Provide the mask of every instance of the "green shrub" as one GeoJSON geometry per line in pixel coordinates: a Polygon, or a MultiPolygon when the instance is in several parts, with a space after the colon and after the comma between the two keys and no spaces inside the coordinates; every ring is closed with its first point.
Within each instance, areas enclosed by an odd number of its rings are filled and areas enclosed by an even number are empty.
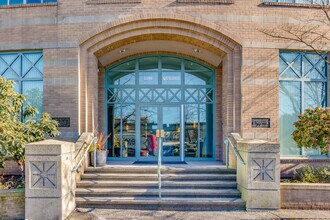
{"type": "Polygon", "coordinates": [[[28,105],[23,108],[26,98],[24,95],[16,93],[14,89],[14,81],[7,80],[0,76],[0,154],[0,168],[4,168],[6,160],[14,160],[18,165],[24,176],[25,145],[29,143],[44,140],[45,136],[54,137],[60,133],[57,129],[58,122],[53,120],[49,113],[43,113],[39,119],[35,119],[38,112],[37,108],[28,105]]]}
{"type": "Polygon", "coordinates": [[[296,130],[292,134],[293,138],[297,144],[297,146],[301,148],[304,147],[317,149],[319,146],[322,154],[327,154],[330,144],[330,112],[322,108],[318,107],[314,109],[306,109],[304,113],[298,116],[298,121],[294,123],[296,130]]]}
{"type": "Polygon", "coordinates": [[[329,173],[330,166],[324,166],[316,168],[314,168],[310,166],[304,166],[302,169],[298,170],[294,170],[293,182],[312,183],[330,183],[330,171],[329,173]]]}

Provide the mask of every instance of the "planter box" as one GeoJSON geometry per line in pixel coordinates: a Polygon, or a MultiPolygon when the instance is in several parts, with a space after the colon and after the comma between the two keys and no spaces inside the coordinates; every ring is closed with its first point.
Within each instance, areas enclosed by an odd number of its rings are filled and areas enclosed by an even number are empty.
{"type": "Polygon", "coordinates": [[[316,183],[281,183],[281,208],[288,209],[317,209],[330,210],[330,184],[316,183]]]}
{"type": "Polygon", "coordinates": [[[25,189],[15,189],[11,190],[0,190],[0,219],[24,219],[25,207],[25,189]]]}

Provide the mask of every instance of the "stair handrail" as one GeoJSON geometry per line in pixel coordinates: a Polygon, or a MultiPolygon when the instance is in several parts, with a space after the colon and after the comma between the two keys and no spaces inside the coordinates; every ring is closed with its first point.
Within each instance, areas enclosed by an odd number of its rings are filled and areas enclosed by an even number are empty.
{"type": "Polygon", "coordinates": [[[229,145],[230,145],[234,153],[238,160],[241,164],[246,165],[246,164],[243,159],[239,153],[236,148],[230,140],[229,137],[226,137],[224,141],[224,143],[226,147],[226,167],[228,170],[229,166],[229,145]]]}
{"type": "MultiPolygon", "coordinates": [[[[77,164],[73,169],[72,172],[79,172],[79,168],[80,168],[83,161],[92,145],[94,145],[94,169],[96,166],[96,144],[98,139],[95,136],[86,148],[83,155],[77,164]]],[[[84,143],[80,149],[79,152],[80,152],[85,145],[87,143],[84,143]]]]}

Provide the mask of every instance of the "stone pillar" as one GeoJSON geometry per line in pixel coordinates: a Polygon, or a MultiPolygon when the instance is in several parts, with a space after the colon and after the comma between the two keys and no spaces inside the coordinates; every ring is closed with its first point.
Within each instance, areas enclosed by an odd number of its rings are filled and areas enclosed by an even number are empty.
{"type": "Polygon", "coordinates": [[[74,193],[75,189],[75,181],[74,174],[72,171],[74,164],[74,143],[51,140],[47,140],[39,142],[33,143],[26,145],[25,154],[26,152],[25,172],[26,178],[25,201],[25,219],[33,220],[46,219],[64,219],[75,209],[75,197],[74,193]]]}
{"type": "Polygon", "coordinates": [[[237,178],[238,188],[242,194],[242,198],[246,203],[246,210],[275,210],[280,209],[280,147],[278,143],[272,143],[261,140],[242,140],[238,134],[232,134],[232,136],[235,140],[235,145],[245,164],[243,164],[237,161],[237,178]]]}

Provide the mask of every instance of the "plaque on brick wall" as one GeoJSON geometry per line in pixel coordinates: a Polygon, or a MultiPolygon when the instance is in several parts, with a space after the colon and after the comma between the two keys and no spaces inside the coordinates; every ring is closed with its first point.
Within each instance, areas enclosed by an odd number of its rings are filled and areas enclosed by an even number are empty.
{"type": "Polygon", "coordinates": [[[55,117],[51,119],[58,121],[57,122],[59,123],[59,127],[70,127],[70,117],[55,117]]]}
{"type": "Polygon", "coordinates": [[[270,128],[270,118],[252,118],[252,127],[255,128],[270,128]]]}

